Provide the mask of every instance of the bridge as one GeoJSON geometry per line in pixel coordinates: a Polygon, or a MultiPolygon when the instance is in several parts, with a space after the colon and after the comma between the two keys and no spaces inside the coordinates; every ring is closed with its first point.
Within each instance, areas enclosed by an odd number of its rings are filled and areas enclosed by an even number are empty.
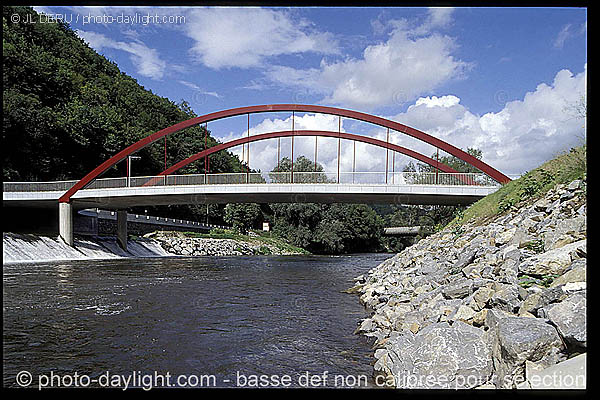
{"type": "Polygon", "coordinates": [[[407,236],[416,236],[422,234],[431,233],[433,227],[427,226],[403,226],[401,227],[388,227],[384,228],[384,236],[400,236],[402,237],[407,236]]]}
{"type": "Polygon", "coordinates": [[[501,184],[509,182],[511,178],[455,146],[403,124],[360,112],[324,106],[287,104],[242,107],[221,111],[190,119],[156,132],[122,150],[77,181],[47,182],[4,182],[3,201],[5,206],[52,208],[58,203],[59,217],[59,234],[67,244],[73,245],[73,210],[95,207],[117,211],[120,244],[126,246],[126,209],[133,206],[178,204],[308,202],[385,203],[410,204],[441,204],[454,205],[471,203],[498,189],[501,184]],[[107,170],[147,146],[181,130],[213,121],[238,115],[248,115],[247,136],[209,147],[171,166],[154,176],[144,177],[99,178],[107,170]],[[291,153],[292,166],[290,172],[254,173],[249,169],[249,145],[246,173],[210,174],[210,154],[258,141],[288,137],[292,140],[291,153]],[[354,162],[352,172],[340,171],[340,145],[342,139],[366,143],[386,149],[386,170],[378,173],[355,171],[354,162]],[[416,138],[452,155],[479,169],[481,173],[461,173],[434,159],[389,141],[390,130],[416,138]],[[291,130],[250,135],[250,114],[269,112],[292,112],[291,130]],[[300,130],[293,129],[295,112],[331,114],[339,117],[338,131],[300,130]],[[315,172],[294,172],[294,137],[315,137],[315,172]],[[338,167],[335,173],[317,171],[317,141],[319,137],[338,138],[338,167]],[[413,173],[389,171],[389,152],[403,154],[434,167],[435,173],[413,173]],[[341,118],[349,118],[373,124],[387,129],[387,141],[365,136],[341,131],[341,118]],[[176,171],[198,160],[203,160],[205,173],[192,175],[174,175],[176,171]]]}

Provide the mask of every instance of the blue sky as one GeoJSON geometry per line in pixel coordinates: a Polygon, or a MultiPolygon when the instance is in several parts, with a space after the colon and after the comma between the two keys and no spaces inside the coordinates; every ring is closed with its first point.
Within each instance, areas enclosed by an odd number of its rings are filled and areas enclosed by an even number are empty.
{"type": "MultiPolygon", "coordinates": [[[[186,99],[198,115],[245,105],[277,103],[322,104],[368,112],[418,128],[462,148],[477,147],[483,151],[483,159],[506,174],[521,174],[584,140],[584,123],[571,109],[586,93],[587,67],[587,10],[583,8],[280,8],[76,7],[34,7],[47,14],[60,13],[86,42],[146,88],[176,102],[186,99]],[[161,18],[141,20],[149,15],[161,18]]],[[[357,170],[385,171],[385,151],[362,144],[357,153],[357,170]]],[[[290,128],[290,116],[286,114],[252,115],[251,134],[290,128]]],[[[246,118],[234,118],[209,125],[213,135],[224,141],[246,134],[246,118]]],[[[277,144],[271,141],[251,144],[251,166],[266,171],[274,166],[272,153],[277,144]]],[[[296,128],[337,130],[337,118],[321,115],[298,115],[296,128]]],[[[323,151],[319,150],[319,160],[328,171],[337,169],[337,149],[323,140],[323,151]]],[[[344,120],[342,130],[384,138],[385,132],[372,126],[344,120]]],[[[431,156],[435,148],[399,134],[392,136],[394,142],[431,156]]],[[[312,158],[315,140],[300,139],[295,151],[312,158]]],[[[342,169],[352,168],[352,144],[343,144],[342,169]]],[[[398,156],[396,166],[408,162],[407,158],[398,156]]],[[[290,147],[286,141],[282,146],[283,155],[290,147]]],[[[242,155],[241,147],[233,152],[242,155]]]]}

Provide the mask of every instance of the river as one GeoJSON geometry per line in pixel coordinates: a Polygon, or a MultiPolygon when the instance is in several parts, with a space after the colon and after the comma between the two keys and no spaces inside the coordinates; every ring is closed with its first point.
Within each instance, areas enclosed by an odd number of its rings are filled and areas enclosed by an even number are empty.
{"type": "Polygon", "coordinates": [[[155,386],[278,387],[337,387],[362,386],[365,378],[372,387],[372,349],[363,336],[353,334],[359,320],[369,316],[356,297],[342,292],[353,285],[353,278],[368,271],[390,256],[386,254],[359,254],[337,257],[315,256],[282,256],[163,258],[64,261],[40,264],[3,265],[3,361],[5,386],[38,386],[49,384],[48,379],[54,377],[53,387],[98,387],[111,382],[148,389],[155,386]],[[29,382],[17,381],[17,377],[22,370],[31,377],[29,382]],[[133,377],[128,385],[124,384],[128,375],[133,377]],[[183,380],[173,381],[183,375],[183,380]]]}

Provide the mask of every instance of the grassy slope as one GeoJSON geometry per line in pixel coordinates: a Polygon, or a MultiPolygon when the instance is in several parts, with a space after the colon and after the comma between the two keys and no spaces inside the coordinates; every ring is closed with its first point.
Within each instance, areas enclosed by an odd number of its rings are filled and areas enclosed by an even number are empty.
{"type": "Polygon", "coordinates": [[[508,212],[514,207],[518,207],[532,203],[542,197],[557,184],[567,184],[574,180],[584,178],[587,170],[586,145],[572,149],[567,153],[562,154],[539,167],[527,173],[520,178],[512,181],[493,193],[475,203],[462,214],[449,223],[445,228],[456,228],[468,222],[480,225],[489,221],[495,217],[508,212]]]}

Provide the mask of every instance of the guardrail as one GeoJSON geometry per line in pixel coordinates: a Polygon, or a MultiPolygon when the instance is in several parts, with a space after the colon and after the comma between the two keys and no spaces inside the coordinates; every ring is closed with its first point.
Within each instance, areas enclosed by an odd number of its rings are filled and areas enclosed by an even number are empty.
{"type": "MultiPolygon", "coordinates": [[[[83,189],[100,189],[151,186],[212,185],[243,184],[341,184],[415,185],[474,186],[499,186],[500,184],[485,174],[481,173],[444,173],[396,172],[392,173],[376,172],[344,172],[340,173],[320,172],[268,172],[264,173],[232,173],[154,176],[110,178],[97,179],[83,189]]],[[[38,182],[3,182],[3,188],[4,192],[66,191],[79,181],[70,181],[38,182]]]]}
{"type": "MultiPolygon", "coordinates": [[[[151,224],[171,224],[175,226],[185,227],[186,226],[196,227],[204,229],[211,229],[215,228],[226,229],[232,229],[232,227],[223,225],[213,224],[206,223],[175,218],[162,217],[129,213],[127,215],[128,221],[151,224]]],[[[78,214],[89,216],[93,216],[103,219],[117,220],[117,216],[115,211],[101,210],[94,211],[94,209],[80,210],[78,214]]]]}

